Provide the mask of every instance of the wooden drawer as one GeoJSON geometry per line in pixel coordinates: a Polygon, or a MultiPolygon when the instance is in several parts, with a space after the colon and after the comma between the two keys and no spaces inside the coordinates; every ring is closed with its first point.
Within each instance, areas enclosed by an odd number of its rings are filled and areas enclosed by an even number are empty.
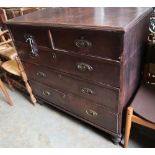
{"type": "Polygon", "coordinates": [[[78,80],[74,78],[67,75],[65,75],[59,72],[56,72],[47,68],[35,65],[27,64],[28,63],[23,63],[24,67],[29,79],[32,79],[37,81],[48,85],[53,87],[73,93],[79,96],[83,97],[92,101],[107,108],[115,113],[119,112],[118,111],[118,105],[119,89],[114,88],[105,86],[101,87],[85,81],[78,80]]]}
{"type": "Polygon", "coordinates": [[[34,64],[38,64],[46,66],[50,66],[48,65],[52,64],[53,60],[53,56],[50,50],[48,50],[44,48],[39,47],[38,50],[38,56],[32,56],[32,54],[30,46],[29,46],[24,43],[19,42],[15,42],[15,47],[16,45],[17,52],[21,60],[26,61],[24,62],[29,62],[34,64]]]}
{"type": "Polygon", "coordinates": [[[30,82],[32,89],[33,93],[38,96],[42,98],[47,101],[58,104],[60,106],[64,106],[62,105],[68,103],[66,99],[66,94],[63,92],[54,88],[50,87],[47,86],[33,81],[30,81],[30,82]]]}
{"type": "Polygon", "coordinates": [[[108,111],[102,107],[95,104],[83,98],[77,96],[70,93],[64,93],[60,91],[42,84],[32,81],[30,81],[34,94],[42,98],[46,101],[56,104],[58,106],[62,107],[68,111],[72,112],[73,114],[83,118],[101,127],[116,133],[118,132],[118,126],[117,128],[118,122],[117,124],[118,120],[117,115],[114,114],[108,111]]]}
{"type": "Polygon", "coordinates": [[[119,81],[120,69],[120,63],[116,62],[112,62],[107,60],[106,61],[102,61],[98,59],[91,59],[87,57],[76,56],[72,56],[66,53],[60,52],[55,51],[39,50],[39,56],[35,57],[31,57],[29,54],[30,49],[26,48],[28,47],[21,46],[21,44],[16,45],[17,49],[20,57],[23,61],[41,65],[53,68],[60,71],[65,72],[77,77],[96,82],[97,83],[103,84],[110,85],[114,87],[119,87],[120,79],[119,81]]]}
{"type": "Polygon", "coordinates": [[[27,43],[26,42],[26,40],[28,36],[32,36],[34,41],[35,41],[36,45],[40,46],[51,47],[51,45],[49,39],[48,30],[44,28],[31,26],[15,26],[11,27],[11,32],[14,38],[15,42],[20,41],[20,42],[28,44],[29,44],[27,40],[27,43]]]}
{"type": "Polygon", "coordinates": [[[117,60],[119,60],[120,55],[122,51],[122,32],[117,32],[113,33],[112,31],[105,31],[97,30],[99,31],[93,30],[72,29],[58,28],[52,28],[51,31],[53,41],[53,45],[55,49],[64,50],[81,54],[83,54],[100,57],[117,60]]]}
{"type": "Polygon", "coordinates": [[[69,104],[67,107],[67,109],[71,111],[73,113],[87,120],[88,120],[93,123],[104,128],[113,132],[118,133],[118,115],[112,113],[106,109],[105,110],[102,106],[96,105],[96,104],[89,101],[83,98],[72,94],[68,94],[68,98],[70,103],[69,104]]]}

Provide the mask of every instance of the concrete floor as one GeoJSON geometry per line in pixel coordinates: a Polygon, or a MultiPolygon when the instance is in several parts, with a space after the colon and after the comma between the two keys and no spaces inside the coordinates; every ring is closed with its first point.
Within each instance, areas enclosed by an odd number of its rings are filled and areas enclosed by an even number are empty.
{"type": "MultiPolygon", "coordinates": [[[[121,148],[121,145],[114,145],[110,140],[109,135],[82,122],[50,106],[37,104],[36,106],[31,105],[28,99],[24,97],[21,93],[16,90],[12,91],[8,90],[14,102],[14,106],[10,107],[5,101],[0,90],[0,147],[8,148],[12,147],[19,148],[32,148],[36,147],[57,148],[101,148],[121,148]]],[[[136,126],[134,126],[131,135],[129,146],[133,148],[140,147],[155,147],[155,135],[153,131],[136,126]]]]}

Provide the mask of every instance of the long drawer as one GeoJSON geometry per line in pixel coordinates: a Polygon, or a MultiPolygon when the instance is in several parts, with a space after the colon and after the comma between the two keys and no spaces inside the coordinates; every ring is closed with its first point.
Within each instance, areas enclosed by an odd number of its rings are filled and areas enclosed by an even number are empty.
{"type": "Polygon", "coordinates": [[[23,61],[35,64],[37,64],[49,67],[60,71],[65,72],[80,78],[96,82],[102,84],[110,85],[114,87],[119,87],[120,79],[120,63],[118,62],[113,62],[106,60],[105,61],[98,59],[92,59],[88,57],[74,56],[67,53],[51,50],[49,51],[42,48],[39,49],[38,56],[34,57],[33,58],[30,54],[30,50],[31,50],[29,47],[19,43],[16,43],[17,50],[20,57],[23,61]]]}
{"type": "Polygon", "coordinates": [[[95,104],[85,99],[72,94],[61,91],[51,87],[49,87],[33,81],[30,81],[34,94],[42,98],[46,101],[50,102],[51,104],[53,103],[71,112],[76,115],[85,119],[101,127],[116,133],[118,132],[118,116],[108,111],[102,107],[95,104]]]}
{"type": "Polygon", "coordinates": [[[118,103],[119,89],[111,87],[103,86],[102,87],[88,82],[86,81],[78,80],[74,78],[55,71],[41,66],[29,64],[27,63],[23,63],[24,67],[29,79],[32,79],[38,81],[38,82],[46,84],[50,86],[53,86],[59,89],[63,90],[68,91],[77,95],[83,97],[92,101],[107,108],[115,113],[119,112],[118,111],[118,103]]]}
{"type": "Polygon", "coordinates": [[[116,60],[119,60],[122,50],[122,32],[117,32],[113,33],[112,31],[90,30],[83,29],[85,30],[80,29],[62,28],[51,28],[51,32],[53,43],[54,48],[58,49],[76,53],[81,54],[100,57],[116,60]]]}

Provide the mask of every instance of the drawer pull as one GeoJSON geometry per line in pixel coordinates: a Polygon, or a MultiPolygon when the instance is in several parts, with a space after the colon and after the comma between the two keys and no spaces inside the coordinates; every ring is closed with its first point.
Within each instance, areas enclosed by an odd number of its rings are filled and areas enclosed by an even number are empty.
{"type": "MultiPolygon", "coordinates": [[[[44,92],[43,90],[43,95],[46,96],[50,96],[51,94],[49,91],[45,90],[44,92]]],[[[65,94],[61,92],[61,96],[59,97],[62,97],[64,100],[66,98],[66,94],[65,94]]],[[[59,91],[59,93],[60,93],[60,92],[59,91]]]]}
{"type": "Polygon", "coordinates": [[[29,34],[25,34],[24,36],[26,40],[27,44],[28,42],[31,48],[31,51],[30,56],[35,57],[39,56],[38,52],[38,48],[36,42],[34,40],[33,36],[29,34]]]}
{"type": "Polygon", "coordinates": [[[98,114],[96,111],[89,109],[85,111],[87,115],[88,115],[92,117],[96,117],[98,114]]]}
{"type": "Polygon", "coordinates": [[[37,76],[46,77],[46,74],[42,72],[37,72],[37,76]]]}
{"type": "Polygon", "coordinates": [[[61,79],[62,79],[62,75],[60,74],[58,74],[58,78],[61,79]]]}
{"type": "Polygon", "coordinates": [[[89,88],[82,88],[81,91],[82,93],[91,95],[94,94],[93,90],[89,88]]]}
{"type": "Polygon", "coordinates": [[[56,59],[56,54],[54,53],[52,53],[52,58],[55,59],[56,59]]]}
{"type": "Polygon", "coordinates": [[[51,94],[50,92],[45,90],[44,92],[43,90],[43,95],[48,96],[52,95],[51,94]]]}
{"type": "Polygon", "coordinates": [[[66,95],[64,94],[62,94],[62,98],[65,99],[66,97],[66,95]]]}
{"type": "Polygon", "coordinates": [[[93,67],[88,64],[84,63],[80,62],[82,63],[77,63],[77,69],[81,71],[93,71],[93,67]]]}
{"type": "Polygon", "coordinates": [[[91,45],[93,44],[89,41],[85,39],[83,38],[85,37],[81,37],[81,38],[74,41],[75,46],[79,48],[85,48],[93,46],[91,45]]]}

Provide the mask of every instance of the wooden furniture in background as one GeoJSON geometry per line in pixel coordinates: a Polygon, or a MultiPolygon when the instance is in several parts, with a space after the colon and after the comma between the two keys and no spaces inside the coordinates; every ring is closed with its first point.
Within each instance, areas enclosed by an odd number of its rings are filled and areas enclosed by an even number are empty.
{"type": "Polygon", "coordinates": [[[132,123],[136,123],[144,126],[150,128],[155,129],[155,37],[153,37],[152,40],[148,39],[147,47],[145,51],[144,58],[144,69],[142,72],[143,76],[142,81],[142,83],[136,93],[130,105],[127,110],[126,119],[125,136],[124,145],[125,149],[128,145],[128,144],[132,123]]]}
{"type": "MultiPolygon", "coordinates": [[[[1,61],[0,69],[1,67],[2,69],[2,65],[5,61],[10,60],[15,60],[15,58],[17,55],[16,49],[15,48],[13,44],[13,42],[9,34],[8,30],[0,30],[0,59],[4,61],[1,61]]],[[[9,86],[13,91],[13,85],[10,83],[12,83],[10,79],[9,81],[9,78],[8,78],[6,73],[4,73],[4,76],[6,81],[9,85],[9,86]]]]}
{"type": "MultiPolygon", "coordinates": [[[[5,57],[7,61],[1,63],[0,67],[4,70],[2,71],[8,72],[6,73],[5,74],[5,79],[7,79],[7,83],[8,83],[11,89],[13,89],[13,85],[14,81],[13,79],[7,76],[6,78],[6,74],[8,73],[12,75],[15,76],[16,76],[23,80],[26,88],[26,90],[29,94],[32,102],[34,105],[36,102],[36,100],[32,93],[31,87],[30,87],[26,76],[24,72],[24,70],[17,55],[17,52],[13,44],[12,40],[8,35],[8,39],[5,39],[7,38],[3,35],[5,34],[9,31],[7,30],[2,31],[1,29],[0,34],[0,56],[5,57]]],[[[24,86],[19,83],[19,86],[20,84],[22,88],[24,86]]]]}
{"type": "MultiPolygon", "coordinates": [[[[12,100],[8,93],[6,88],[3,83],[1,79],[2,76],[4,76],[4,73],[0,71],[0,89],[1,89],[3,93],[6,98],[7,103],[12,106],[13,104],[12,100]]],[[[2,63],[0,60],[0,67],[2,63]]]]}
{"type": "Polygon", "coordinates": [[[14,43],[33,91],[33,92],[39,101],[44,101],[70,114],[75,117],[88,123],[110,134],[114,143],[119,143],[121,139],[123,125],[124,111],[130,99],[133,95],[139,85],[140,73],[140,67],[143,47],[143,43],[147,38],[147,30],[149,22],[149,17],[152,9],[148,8],[49,8],[44,10],[31,13],[8,21],[7,25],[14,38],[14,43]]]}
{"type": "MultiPolygon", "coordinates": [[[[3,43],[0,43],[0,56],[3,61],[3,62],[9,60],[15,60],[15,58],[17,55],[16,49],[14,47],[12,40],[8,31],[6,27],[5,22],[10,19],[18,16],[22,16],[22,15],[30,13],[37,10],[43,9],[45,8],[41,8],[31,7],[32,8],[25,7],[27,8],[21,7],[15,8],[11,7],[13,8],[0,8],[0,24],[1,28],[0,33],[0,41],[3,43]],[[2,31],[3,28],[3,33],[2,31]]],[[[10,80],[8,80],[10,84],[12,83],[12,87],[13,86],[24,92],[26,92],[26,89],[24,85],[25,83],[19,78],[15,78],[17,77],[11,75],[7,73],[7,76],[8,74],[10,80]]],[[[20,77],[19,75],[18,77],[20,77]]],[[[11,85],[9,86],[11,87],[11,85]]]]}
{"type": "Polygon", "coordinates": [[[32,91],[31,87],[28,82],[27,76],[25,72],[21,62],[19,58],[20,57],[16,57],[16,61],[20,72],[20,74],[25,84],[26,89],[30,96],[32,102],[35,106],[36,100],[36,99],[33,94],[32,91]]]}
{"type": "Polygon", "coordinates": [[[8,30],[0,30],[0,57],[2,57],[6,59],[7,60],[15,60],[15,58],[17,55],[16,49],[15,48],[13,44],[13,42],[10,36],[9,37],[9,33],[8,30]]]}
{"type": "Polygon", "coordinates": [[[16,17],[21,16],[25,14],[26,14],[39,10],[44,8],[41,8],[37,7],[39,8],[35,7],[13,7],[9,8],[5,7],[4,8],[0,8],[0,23],[3,24],[8,20],[16,17]]]}
{"type": "MultiPolygon", "coordinates": [[[[8,73],[13,75],[16,76],[21,77],[24,82],[26,89],[30,96],[30,98],[33,104],[37,103],[36,102],[36,100],[32,92],[32,90],[28,82],[27,77],[22,66],[20,61],[18,57],[17,55],[16,60],[9,60],[3,63],[2,62],[1,68],[8,73]]],[[[11,79],[8,80],[11,81],[11,79]]]]}
{"type": "Polygon", "coordinates": [[[7,17],[6,18],[5,10],[1,8],[0,9],[0,27],[3,27],[7,17]]]}
{"type": "MultiPolygon", "coordinates": [[[[130,106],[131,107],[128,107],[126,118],[125,136],[124,148],[128,146],[128,144],[130,133],[132,122],[135,123],[145,126],[149,128],[155,129],[155,85],[152,85],[150,80],[149,83],[142,83],[135,96],[130,106]]],[[[151,79],[155,78],[153,75],[151,79]]]]}

